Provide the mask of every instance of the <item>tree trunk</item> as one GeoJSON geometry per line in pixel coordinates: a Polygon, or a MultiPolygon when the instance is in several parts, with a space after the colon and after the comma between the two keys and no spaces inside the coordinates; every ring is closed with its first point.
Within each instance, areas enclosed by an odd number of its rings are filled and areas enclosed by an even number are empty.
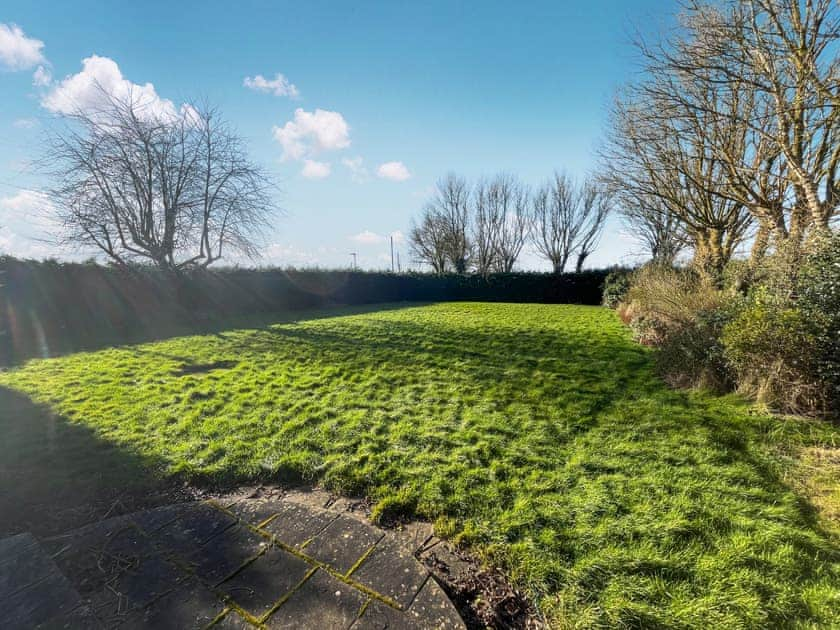
{"type": "Polygon", "coordinates": [[[765,219],[760,220],[758,229],[751,250],[749,265],[752,270],[756,269],[764,259],[768,248],[771,231],[771,224],[765,219]]]}
{"type": "Polygon", "coordinates": [[[694,237],[695,243],[695,253],[693,265],[697,271],[711,280],[717,288],[721,288],[723,283],[723,273],[727,260],[724,244],[724,231],[718,228],[710,228],[697,232],[694,237]]]}

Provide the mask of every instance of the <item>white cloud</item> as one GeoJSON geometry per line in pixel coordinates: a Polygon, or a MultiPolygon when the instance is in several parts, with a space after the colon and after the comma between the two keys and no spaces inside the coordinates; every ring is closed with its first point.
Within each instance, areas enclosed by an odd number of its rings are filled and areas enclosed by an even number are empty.
{"type": "MultiPolygon", "coordinates": [[[[310,250],[298,247],[290,244],[276,243],[271,243],[263,249],[258,263],[265,266],[285,266],[308,267],[316,266],[322,262],[321,258],[310,250]]],[[[243,261],[244,264],[254,264],[250,261],[243,261]]]]}
{"type": "Polygon", "coordinates": [[[6,70],[13,71],[25,70],[47,62],[41,50],[45,46],[42,41],[26,36],[20,27],[14,24],[8,24],[0,23],[0,63],[6,70]]]}
{"type": "Polygon", "coordinates": [[[81,72],[66,77],[53,87],[41,100],[42,106],[53,113],[62,114],[72,114],[80,112],[95,112],[105,107],[109,97],[124,101],[130,100],[137,105],[139,111],[145,113],[150,117],[173,118],[178,115],[178,111],[172,101],[159,97],[153,84],[147,83],[143,85],[135,84],[124,78],[116,62],[110,58],[93,55],[81,61],[83,68],[81,72]]]}
{"type": "Polygon", "coordinates": [[[350,237],[350,240],[360,244],[367,245],[379,244],[385,241],[386,237],[369,230],[365,230],[350,237]]]}
{"type": "Polygon", "coordinates": [[[0,198],[0,253],[12,255],[23,258],[48,258],[62,253],[55,244],[55,236],[59,227],[54,217],[54,207],[48,196],[42,192],[31,190],[22,190],[12,195],[0,198]]]}
{"type": "Polygon", "coordinates": [[[52,74],[50,70],[42,65],[39,65],[33,74],[33,85],[37,87],[46,87],[50,85],[52,81],[52,74]]]}
{"type": "Polygon", "coordinates": [[[405,165],[399,161],[392,161],[381,164],[377,169],[377,177],[388,179],[395,181],[404,181],[410,178],[411,174],[405,165]]]}
{"type": "Polygon", "coordinates": [[[318,266],[330,266],[334,267],[340,264],[346,266],[348,259],[346,247],[338,248],[334,246],[302,246],[298,244],[273,241],[267,244],[261,251],[261,256],[255,261],[248,259],[230,259],[230,263],[252,266],[255,262],[262,267],[270,267],[274,266],[285,267],[289,266],[303,268],[318,266]]]}
{"type": "Polygon", "coordinates": [[[34,118],[19,118],[14,121],[13,124],[14,127],[20,129],[31,129],[38,126],[38,120],[34,118]]]}
{"type": "Polygon", "coordinates": [[[41,260],[56,257],[58,257],[54,247],[49,243],[44,241],[31,238],[8,230],[0,228],[0,254],[12,256],[22,259],[32,259],[41,260]]]}
{"type": "Polygon", "coordinates": [[[274,79],[267,79],[259,74],[254,77],[244,77],[243,85],[250,89],[261,92],[271,93],[277,96],[283,96],[295,99],[299,98],[300,94],[298,88],[293,84],[281,73],[277,73],[274,79]]]}
{"type": "Polygon", "coordinates": [[[275,140],[281,144],[283,151],[282,159],[287,160],[291,159],[296,160],[325,151],[338,150],[350,146],[349,127],[342,115],[338,112],[317,109],[313,112],[308,112],[299,107],[295,112],[293,120],[289,121],[282,127],[275,126],[272,131],[275,140]]]}
{"type": "Polygon", "coordinates": [[[41,215],[45,211],[52,209],[53,205],[46,194],[38,191],[24,189],[18,192],[13,195],[0,198],[0,210],[4,211],[4,216],[14,216],[30,218],[41,215]]]}
{"type": "Polygon", "coordinates": [[[372,245],[384,243],[388,241],[389,237],[393,238],[395,244],[399,244],[403,242],[404,236],[402,232],[398,230],[388,235],[379,234],[369,230],[365,230],[348,238],[351,240],[362,245],[372,245]]]}
{"type": "Polygon", "coordinates": [[[321,162],[309,159],[305,159],[304,162],[304,166],[300,174],[307,178],[319,179],[327,177],[331,172],[331,167],[329,163],[321,162]]]}
{"type": "Polygon", "coordinates": [[[360,155],[354,158],[342,158],[341,163],[351,171],[351,177],[353,181],[360,182],[368,181],[369,174],[367,169],[363,163],[363,159],[360,155]]]}

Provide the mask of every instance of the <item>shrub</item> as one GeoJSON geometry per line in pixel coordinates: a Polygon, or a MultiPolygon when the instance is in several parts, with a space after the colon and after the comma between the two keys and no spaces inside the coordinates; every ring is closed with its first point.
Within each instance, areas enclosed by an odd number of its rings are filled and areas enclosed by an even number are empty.
{"type": "Polygon", "coordinates": [[[724,327],[731,319],[731,309],[725,306],[716,309],[699,311],[689,323],[673,328],[660,344],[655,355],[658,370],[669,384],[679,387],[698,387],[715,391],[725,391],[732,387],[734,375],[725,357],[721,340],[721,334],[724,327]]]}
{"type": "Polygon", "coordinates": [[[616,308],[624,299],[631,286],[631,280],[632,272],[627,269],[616,269],[608,274],[604,280],[603,301],[603,305],[612,308],[616,308]]]}
{"type": "MultiPolygon", "coordinates": [[[[656,360],[663,377],[673,385],[723,389],[735,385],[739,390],[776,409],[787,412],[815,414],[840,414],[840,233],[831,231],[811,238],[804,252],[801,248],[781,247],[755,268],[744,261],[734,261],[726,268],[722,290],[695,270],[648,265],[628,276],[629,287],[617,309],[623,320],[630,325],[639,341],[656,348],[656,360]]],[[[608,278],[606,285],[612,295],[619,280],[608,278]]]]}
{"type": "Polygon", "coordinates": [[[726,364],[719,339],[722,328],[731,316],[730,298],[714,286],[711,281],[691,270],[649,264],[634,274],[624,302],[618,310],[622,318],[629,323],[639,341],[656,347],[656,361],[660,372],[667,381],[676,386],[696,386],[720,390],[730,385],[731,374],[726,364]]]}
{"type": "Polygon", "coordinates": [[[819,353],[819,340],[812,321],[790,301],[779,299],[763,286],[752,292],[747,303],[722,332],[723,353],[736,375],[739,390],[778,410],[799,413],[814,411],[825,407],[824,392],[817,374],[817,357],[819,353]]]}
{"type": "Polygon", "coordinates": [[[698,313],[717,310],[725,301],[723,293],[715,288],[711,282],[691,269],[674,268],[660,265],[646,265],[633,274],[632,284],[625,298],[625,313],[639,340],[650,345],[658,345],[676,329],[694,324],[698,313]]]}
{"type": "Polygon", "coordinates": [[[783,251],[768,259],[761,272],[760,285],[751,291],[740,313],[723,331],[724,354],[738,376],[739,389],[755,396],[761,401],[780,410],[798,413],[836,413],[840,405],[840,234],[829,233],[813,239],[809,244],[809,251],[792,265],[790,253],[783,251]]]}
{"type": "Polygon", "coordinates": [[[836,413],[840,413],[840,233],[835,232],[822,238],[815,243],[811,254],[807,255],[797,282],[797,291],[799,307],[812,324],[813,332],[817,340],[818,352],[816,358],[817,375],[823,385],[827,403],[836,413]]]}

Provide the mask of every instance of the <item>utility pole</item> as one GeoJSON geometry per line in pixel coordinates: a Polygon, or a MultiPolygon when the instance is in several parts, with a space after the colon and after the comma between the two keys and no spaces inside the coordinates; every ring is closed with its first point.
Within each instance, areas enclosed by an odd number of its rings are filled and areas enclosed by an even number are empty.
{"type": "Polygon", "coordinates": [[[391,263],[391,273],[395,272],[394,250],[393,234],[390,237],[390,241],[391,263]]]}
{"type": "Polygon", "coordinates": [[[401,273],[401,267],[400,262],[399,251],[397,251],[396,256],[397,268],[397,272],[400,273],[401,273]]]}
{"type": "Polygon", "coordinates": [[[350,255],[351,255],[353,260],[351,269],[355,270],[356,268],[357,270],[357,253],[355,252],[351,252],[350,255]]]}

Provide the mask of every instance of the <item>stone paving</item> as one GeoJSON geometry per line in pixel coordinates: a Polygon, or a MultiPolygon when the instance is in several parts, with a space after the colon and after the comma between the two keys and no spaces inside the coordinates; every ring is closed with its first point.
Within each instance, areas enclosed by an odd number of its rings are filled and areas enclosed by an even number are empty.
{"type": "Polygon", "coordinates": [[[413,540],[382,531],[349,514],[292,501],[247,499],[227,504],[212,501],[174,505],[106,520],[56,537],[39,540],[27,533],[0,540],[0,627],[7,628],[252,628],[382,629],[387,628],[464,628],[463,622],[443,591],[414,555],[428,538],[417,534],[413,540]]]}

